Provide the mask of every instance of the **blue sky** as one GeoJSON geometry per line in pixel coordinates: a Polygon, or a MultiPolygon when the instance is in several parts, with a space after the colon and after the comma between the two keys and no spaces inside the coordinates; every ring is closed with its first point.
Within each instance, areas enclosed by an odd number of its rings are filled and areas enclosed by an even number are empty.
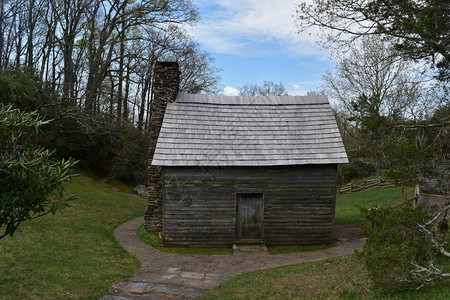
{"type": "Polygon", "coordinates": [[[333,69],[334,63],[327,58],[328,54],[314,43],[318,37],[316,32],[298,34],[294,24],[295,4],[300,0],[194,0],[194,4],[200,9],[201,21],[193,28],[189,29],[189,33],[216,59],[215,65],[223,70],[220,74],[222,78],[221,83],[226,95],[236,93],[236,88],[245,84],[252,83],[262,84],[265,80],[277,83],[282,82],[291,95],[303,95],[308,91],[320,88],[322,76],[325,72],[333,69]]]}

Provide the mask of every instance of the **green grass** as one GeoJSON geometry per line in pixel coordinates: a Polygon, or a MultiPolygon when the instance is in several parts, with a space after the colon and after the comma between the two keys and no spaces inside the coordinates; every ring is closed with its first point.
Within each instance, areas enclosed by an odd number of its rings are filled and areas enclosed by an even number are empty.
{"type": "Polygon", "coordinates": [[[129,193],[134,193],[133,191],[133,187],[123,183],[117,180],[107,180],[106,183],[107,184],[119,189],[122,191],[129,193]]]}
{"type": "Polygon", "coordinates": [[[450,299],[450,286],[449,281],[439,281],[433,286],[426,287],[418,291],[408,290],[385,293],[380,293],[373,290],[369,279],[361,263],[353,256],[347,256],[323,261],[300,264],[240,274],[200,298],[204,300],[237,299],[406,299],[450,299]]]}
{"type": "Polygon", "coordinates": [[[140,262],[121,247],[113,238],[113,230],[119,225],[138,216],[142,216],[146,206],[146,200],[134,198],[122,193],[115,192],[109,188],[103,186],[87,176],[77,176],[71,184],[66,185],[66,196],[76,195],[77,199],[70,202],[70,207],[63,210],[63,214],[49,215],[21,224],[21,230],[12,237],[7,237],[0,240],[0,299],[97,299],[103,294],[110,294],[109,288],[117,282],[126,280],[138,271],[140,262]]]}
{"type": "MultiPolygon", "coordinates": [[[[103,294],[108,294],[111,286],[132,276],[139,269],[139,261],[118,245],[113,236],[113,230],[123,222],[142,215],[146,206],[146,200],[134,198],[102,186],[89,177],[79,176],[70,184],[66,186],[68,196],[77,194],[77,199],[71,202],[71,207],[64,209],[63,214],[51,215],[23,223],[20,231],[13,236],[0,239],[0,299],[97,299],[103,294]]],[[[418,291],[406,291],[387,294],[378,294],[372,290],[366,274],[360,263],[353,256],[318,262],[308,263],[242,274],[234,278],[203,297],[203,299],[389,299],[450,299],[450,286],[447,281],[438,282],[434,287],[428,287],[418,291]]],[[[373,204],[389,205],[401,202],[412,195],[402,195],[399,188],[388,188],[345,195],[340,195],[337,201],[336,224],[349,224],[365,222],[359,216],[359,210],[355,207],[355,203],[367,207],[373,204]]],[[[149,240],[157,242],[156,246],[165,251],[174,251],[178,253],[197,253],[208,254],[209,249],[174,248],[161,248],[156,235],[149,235],[149,240]]],[[[143,230],[139,228],[138,233],[142,237],[143,230]]],[[[280,248],[283,253],[291,250],[280,248]]]]}
{"type": "Polygon", "coordinates": [[[308,245],[280,246],[268,247],[268,252],[273,255],[278,254],[296,253],[320,250],[322,250],[327,249],[338,246],[335,244],[331,244],[327,245],[308,245]]]}
{"type": "Polygon", "coordinates": [[[138,236],[144,243],[153,247],[159,249],[162,243],[162,239],[160,238],[158,233],[152,232],[147,232],[144,227],[145,226],[140,226],[137,230],[136,232],[138,236]]]}
{"type": "Polygon", "coordinates": [[[136,231],[139,238],[145,243],[161,251],[170,253],[187,254],[213,255],[233,255],[233,250],[228,248],[194,248],[172,247],[162,247],[162,240],[157,233],[153,232],[147,232],[143,226],[141,226],[136,231]]]}
{"type": "MultiPolygon", "coordinates": [[[[233,255],[233,250],[228,248],[197,248],[165,247],[162,246],[162,240],[158,233],[152,232],[147,232],[143,226],[140,226],[136,231],[139,238],[145,243],[161,251],[172,253],[187,254],[217,255],[233,255]]],[[[330,245],[324,245],[302,246],[281,246],[269,247],[268,250],[270,254],[282,254],[300,252],[312,251],[326,249],[337,246],[334,244],[330,245]]]]}
{"type": "MultiPolygon", "coordinates": [[[[217,288],[199,299],[327,299],[450,299],[450,280],[439,281],[418,291],[412,290],[405,290],[386,293],[378,292],[371,288],[371,283],[361,262],[353,256],[348,256],[317,262],[305,263],[253,272],[243,273],[222,284],[217,288]]],[[[412,197],[413,188],[406,188],[406,194],[401,194],[401,187],[394,187],[341,195],[338,195],[336,213],[336,224],[345,225],[364,223],[364,219],[359,216],[359,210],[355,204],[365,207],[369,207],[375,204],[383,206],[393,205],[412,197]]],[[[445,266],[446,272],[450,272],[450,260],[442,258],[440,262],[445,266]]],[[[289,247],[286,248],[280,251],[289,251],[289,247]]]]}
{"type": "Polygon", "coordinates": [[[401,194],[401,187],[392,187],[388,188],[384,188],[358,192],[350,194],[339,194],[336,201],[335,225],[346,225],[363,223],[367,221],[359,215],[359,209],[357,206],[368,208],[374,205],[380,205],[384,207],[397,204],[410,198],[413,196],[414,189],[409,187],[405,187],[405,194],[401,194]]]}

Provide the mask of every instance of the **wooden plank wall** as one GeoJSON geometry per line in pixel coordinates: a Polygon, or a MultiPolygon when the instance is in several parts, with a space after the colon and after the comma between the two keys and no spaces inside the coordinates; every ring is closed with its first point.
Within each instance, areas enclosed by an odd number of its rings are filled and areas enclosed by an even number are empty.
{"type": "Polygon", "coordinates": [[[422,193],[427,194],[450,195],[450,161],[447,161],[440,164],[435,168],[434,173],[432,177],[424,178],[422,180],[422,186],[421,184],[422,193]]]}
{"type": "Polygon", "coordinates": [[[236,193],[264,193],[264,208],[263,241],[266,245],[321,244],[330,242],[335,209],[336,191],[336,165],[311,165],[307,166],[247,167],[212,168],[208,167],[163,167],[164,196],[163,237],[165,246],[212,247],[230,247],[235,241],[236,219],[236,193]]]}

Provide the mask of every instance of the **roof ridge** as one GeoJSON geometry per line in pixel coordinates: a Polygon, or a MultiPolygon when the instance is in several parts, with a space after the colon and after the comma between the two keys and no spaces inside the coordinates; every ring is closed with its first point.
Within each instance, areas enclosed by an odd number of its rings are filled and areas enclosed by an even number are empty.
{"type": "Polygon", "coordinates": [[[261,105],[268,106],[291,105],[326,104],[330,104],[326,95],[317,95],[295,96],[288,95],[280,96],[276,96],[272,95],[268,96],[259,95],[255,96],[230,96],[216,95],[196,94],[178,93],[175,103],[189,103],[204,104],[227,105],[261,105]]]}

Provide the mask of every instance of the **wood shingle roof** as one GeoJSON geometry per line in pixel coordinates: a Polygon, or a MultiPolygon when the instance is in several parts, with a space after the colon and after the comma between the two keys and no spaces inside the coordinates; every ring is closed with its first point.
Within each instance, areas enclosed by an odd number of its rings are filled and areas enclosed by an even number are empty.
{"type": "Polygon", "coordinates": [[[170,166],[264,166],[348,163],[347,156],[338,130],[333,112],[325,96],[241,96],[237,97],[179,94],[175,103],[168,103],[152,163],[153,165],[170,166]]]}

